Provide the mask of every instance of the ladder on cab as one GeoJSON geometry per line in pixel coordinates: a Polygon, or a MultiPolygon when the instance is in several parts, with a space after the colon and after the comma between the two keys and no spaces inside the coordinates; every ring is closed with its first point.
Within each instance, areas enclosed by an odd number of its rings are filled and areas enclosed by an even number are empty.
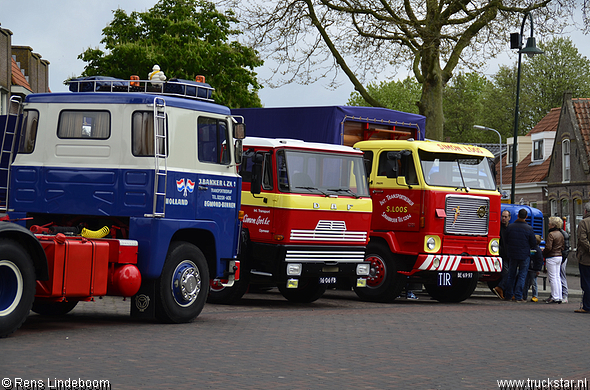
{"type": "Polygon", "coordinates": [[[0,212],[5,213],[8,211],[9,190],[10,176],[10,168],[14,158],[15,148],[18,144],[16,137],[20,126],[20,122],[22,115],[22,100],[20,96],[12,96],[9,101],[8,110],[2,136],[2,142],[0,148],[0,212]]]}
{"type": "Polygon", "coordinates": [[[154,130],[154,158],[155,162],[154,179],[154,186],[153,207],[152,214],[146,214],[145,217],[158,217],[163,218],[165,215],[167,180],[168,131],[166,117],[166,104],[164,99],[160,97],[156,97],[153,104],[154,130]]]}

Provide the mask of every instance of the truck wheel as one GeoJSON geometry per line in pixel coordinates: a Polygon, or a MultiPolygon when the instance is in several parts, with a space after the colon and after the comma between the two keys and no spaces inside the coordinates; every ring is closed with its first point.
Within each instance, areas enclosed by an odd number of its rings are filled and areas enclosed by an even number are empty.
{"type": "Polygon", "coordinates": [[[382,243],[377,243],[369,242],[366,250],[365,261],[371,262],[370,272],[366,287],[354,287],[354,290],[358,297],[365,301],[378,302],[390,302],[394,300],[398,297],[407,282],[407,277],[398,273],[398,266],[393,255],[387,246],[382,243]]]}
{"type": "Polygon", "coordinates": [[[245,267],[245,263],[241,263],[240,278],[232,287],[228,287],[212,285],[210,287],[209,295],[207,299],[207,303],[220,304],[234,304],[238,302],[248,290],[250,279],[250,269],[245,267]]]}
{"type": "Polygon", "coordinates": [[[32,311],[40,315],[53,316],[59,316],[64,315],[68,313],[74,309],[78,303],[78,301],[72,300],[68,301],[56,302],[45,301],[39,300],[34,300],[32,307],[32,311]]]}
{"type": "Polygon", "coordinates": [[[0,337],[5,337],[19,328],[26,319],[33,303],[36,287],[36,280],[34,267],[30,255],[25,251],[21,245],[14,241],[9,239],[0,239],[0,337]]]}
{"type": "Polygon", "coordinates": [[[208,294],[209,284],[209,273],[207,263],[201,250],[194,245],[186,242],[173,242],[170,248],[164,264],[162,273],[158,281],[156,295],[157,299],[156,306],[156,316],[160,321],[172,323],[184,323],[192,321],[199,315],[203,308],[208,294]]]}
{"type": "Polygon", "coordinates": [[[452,302],[454,303],[463,301],[471,296],[477,286],[479,275],[475,272],[472,278],[464,279],[460,279],[454,278],[452,287],[445,287],[439,286],[435,283],[429,284],[423,284],[428,294],[434,299],[440,302],[452,302]]]}
{"type": "Polygon", "coordinates": [[[277,286],[282,295],[289,301],[299,303],[310,303],[319,299],[325,292],[327,288],[327,284],[319,284],[319,280],[316,278],[304,278],[299,280],[299,288],[287,288],[284,283],[279,283],[277,286]]]}

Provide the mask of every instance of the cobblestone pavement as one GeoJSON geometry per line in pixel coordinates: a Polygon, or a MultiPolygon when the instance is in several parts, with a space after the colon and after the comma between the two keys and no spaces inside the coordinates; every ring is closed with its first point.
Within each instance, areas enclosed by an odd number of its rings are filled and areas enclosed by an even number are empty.
{"type": "MultiPolygon", "coordinates": [[[[419,292],[417,301],[401,299],[390,304],[362,303],[352,291],[329,290],[322,299],[308,305],[288,303],[275,289],[265,293],[246,295],[238,306],[208,305],[194,323],[170,325],[134,320],[129,317],[129,301],[110,298],[80,304],[71,314],[60,318],[44,317],[32,314],[20,330],[8,338],[0,340],[0,378],[43,381],[45,386],[71,379],[108,380],[113,389],[467,389],[498,389],[497,380],[574,380],[590,378],[588,335],[590,315],[573,313],[579,305],[579,294],[574,290],[569,304],[513,303],[501,301],[481,285],[472,298],[458,304],[442,304],[419,292]]],[[[576,279],[570,277],[570,285],[580,286],[576,279]]],[[[548,297],[548,291],[541,291],[541,298],[548,297]]]]}

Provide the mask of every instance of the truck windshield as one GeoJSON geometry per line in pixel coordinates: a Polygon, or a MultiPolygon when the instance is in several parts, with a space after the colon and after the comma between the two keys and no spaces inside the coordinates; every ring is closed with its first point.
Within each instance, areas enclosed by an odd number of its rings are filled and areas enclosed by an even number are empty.
{"type": "Polygon", "coordinates": [[[287,150],[277,152],[278,176],[279,189],[284,192],[299,193],[311,193],[315,194],[363,197],[368,196],[368,189],[362,156],[339,155],[339,154],[287,150]]]}
{"type": "Polygon", "coordinates": [[[459,188],[468,187],[472,189],[495,190],[495,182],[487,158],[482,156],[469,156],[461,154],[445,153],[434,153],[421,150],[419,153],[424,180],[429,185],[459,188]]]}

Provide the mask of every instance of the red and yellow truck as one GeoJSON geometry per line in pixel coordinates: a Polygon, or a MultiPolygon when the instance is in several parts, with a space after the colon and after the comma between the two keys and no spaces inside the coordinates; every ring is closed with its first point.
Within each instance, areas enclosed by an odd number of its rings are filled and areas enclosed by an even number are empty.
{"type": "Polygon", "coordinates": [[[241,208],[244,214],[242,223],[241,276],[232,287],[222,286],[212,286],[208,302],[232,303],[240,299],[251,285],[277,286],[284,297],[294,302],[310,302],[319,298],[329,286],[334,286],[339,283],[352,284],[360,291],[365,287],[370,268],[364,257],[369,238],[372,204],[369,194],[362,152],[351,147],[321,143],[312,143],[289,139],[248,138],[244,140],[244,154],[240,172],[242,179],[242,195],[241,208]]]}
{"type": "Polygon", "coordinates": [[[366,258],[372,265],[366,289],[354,289],[362,299],[377,301],[394,300],[408,282],[422,283],[431,297],[440,301],[458,302],[468,298],[474,290],[481,274],[501,272],[502,260],[499,256],[500,194],[496,189],[492,168],[493,154],[486,149],[475,146],[430,141],[398,140],[358,141],[355,146],[363,151],[367,162],[370,192],[373,202],[373,215],[371,229],[371,240],[367,248],[366,258]]]}

